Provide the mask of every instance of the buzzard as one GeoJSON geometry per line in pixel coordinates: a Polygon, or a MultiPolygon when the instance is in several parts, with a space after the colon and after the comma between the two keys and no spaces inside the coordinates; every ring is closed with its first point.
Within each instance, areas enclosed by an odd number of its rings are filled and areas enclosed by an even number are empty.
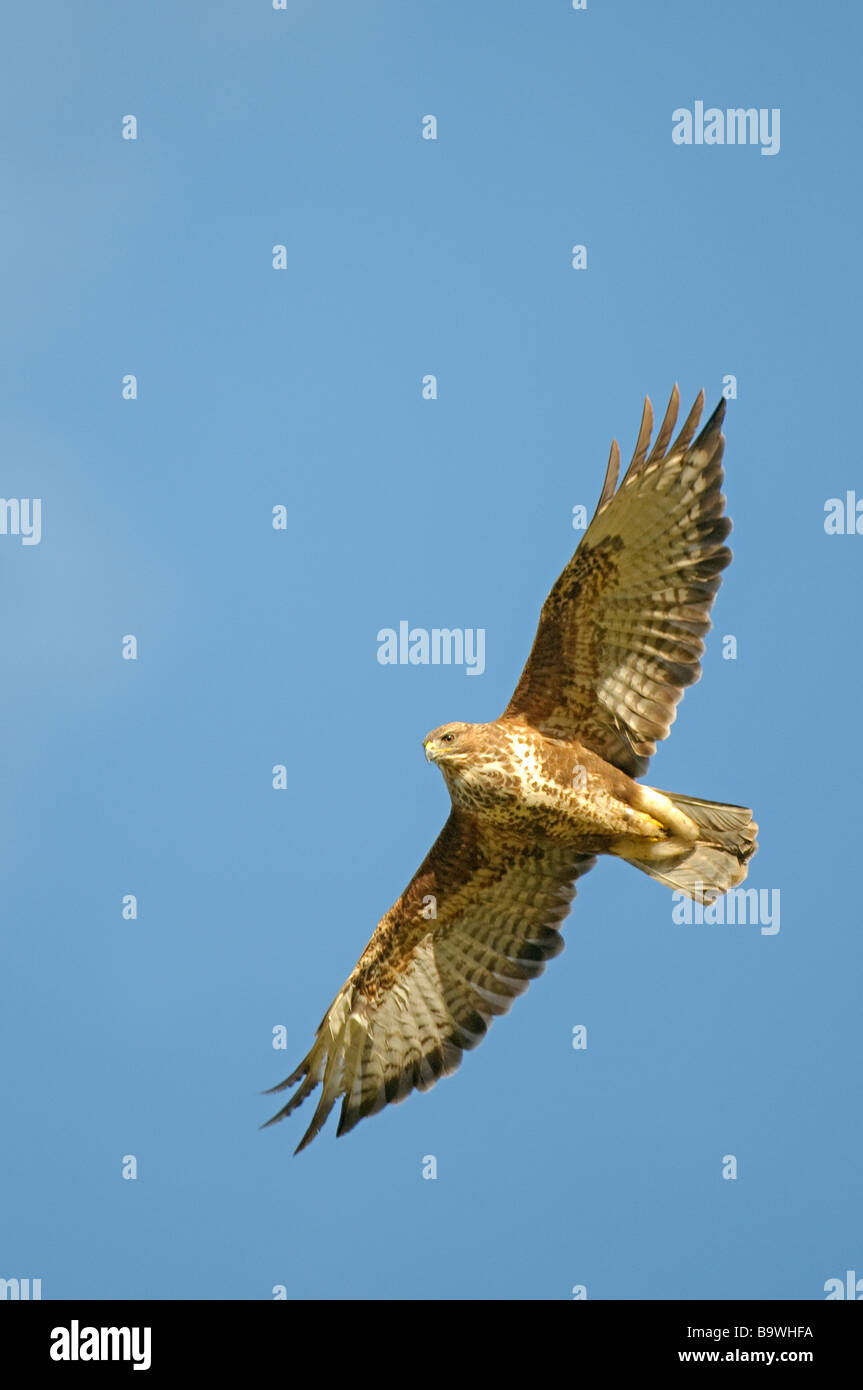
{"type": "Polygon", "coordinates": [[[758,832],[749,809],[658,790],[639,783],[658,742],[667,736],[684,689],[698,679],[712,602],[731,556],[721,483],[723,399],[693,443],[705,401],[702,391],[672,444],[680,397],[676,386],[652,449],[653,411],[646,398],[634,456],[618,487],[620,452],[614,440],[598,506],[580,544],[545,601],[530,656],[508,706],[491,724],[448,723],[432,731],[424,741],[425,756],[440,768],[450,793],[452,808],[444,829],[400,898],[382,918],[352,973],[326,1012],[308,1056],[273,1092],[299,1086],[269,1124],[283,1119],[321,1085],[317,1108],[296,1152],[310,1144],[341,1097],[338,1135],[416,1089],[425,1090],[458,1067],[464,1051],[480,1043],[493,1017],[503,1013],[564,947],[559,928],[570,909],[577,879],[594,865],[597,854],[613,854],[671,888],[707,903],[744,879],[758,832]]]}

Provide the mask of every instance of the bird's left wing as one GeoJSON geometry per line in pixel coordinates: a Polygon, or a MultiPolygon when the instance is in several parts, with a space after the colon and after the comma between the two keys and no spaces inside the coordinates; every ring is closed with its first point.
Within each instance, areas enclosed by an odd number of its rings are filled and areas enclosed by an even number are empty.
{"type": "Polygon", "coordinates": [[[319,1084],[323,1087],[313,1119],[296,1152],[305,1147],[319,1132],[338,1098],[343,1097],[337,1134],[348,1132],[361,1119],[405,1098],[413,1089],[425,1090],[458,1067],[464,1050],[478,1045],[494,1015],[503,1014],[564,945],[557,928],[570,909],[575,879],[593,866],[595,858],[546,845],[521,845],[486,837],[472,818],[453,810],[440,836],[402,896],[380,922],[360,960],[322,1020],[313,1047],[295,1072],[272,1091],[300,1084],[292,1097],[268,1124],[288,1116],[319,1084]]]}
{"type": "Polygon", "coordinates": [[[731,528],[721,493],[724,398],[693,443],[705,399],[701,392],[677,439],[671,444],[680,399],[676,385],[655,443],[650,450],[653,414],[647,399],[634,455],[618,488],[619,450],[614,442],[597,510],[576,552],[546,599],[530,656],[503,719],[518,719],[559,740],[577,740],[632,777],[642,776],[658,742],[667,736],[684,689],[698,679],[711,606],[732,552],[723,544],[731,528]]]}

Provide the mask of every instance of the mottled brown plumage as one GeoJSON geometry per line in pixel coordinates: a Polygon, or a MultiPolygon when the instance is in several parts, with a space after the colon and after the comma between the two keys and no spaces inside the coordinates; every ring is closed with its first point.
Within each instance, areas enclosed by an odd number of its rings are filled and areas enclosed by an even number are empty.
{"type": "Polygon", "coordinates": [[[321,1084],[321,1096],[298,1151],[312,1140],[341,1096],[340,1135],[365,1117],[448,1074],[564,944],[558,928],[569,910],[577,878],[592,866],[598,853],[614,854],[668,885],[706,902],[744,879],[757,828],[748,809],[662,792],[635,782],[672,723],[684,688],[698,679],[710,608],[731,553],[723,543],[730,529],[721,492],[724,400],[693,444],[704,401],[701,393],[674,444],[670,444],[680,404],[676,385],[652,451],[652,407],[646,402],[633,459],[618,487],[619,449],[614,441],[597,510],[579,546],[545,601],[531,654],[504,715],[487,725],[447,724],[425,739],[426,756],[439,765],[451,794],[452,812],[440,836],[403,894],[380,922],[356,967],[322,1020],[312,1049],[294,1073],[273,1090],[299,1087],[269,1124],[288,1115],[321,1084]]]}

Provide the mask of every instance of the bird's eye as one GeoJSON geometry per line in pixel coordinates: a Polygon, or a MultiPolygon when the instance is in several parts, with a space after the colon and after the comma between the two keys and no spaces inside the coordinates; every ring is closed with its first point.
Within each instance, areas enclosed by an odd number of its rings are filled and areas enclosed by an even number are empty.
{"type": "Polygon", "coordinates": [[[451,733],[446,733],[441,736],[441,743],[452,743],[454,740],[454,734],[450,732],[451,733]]]}

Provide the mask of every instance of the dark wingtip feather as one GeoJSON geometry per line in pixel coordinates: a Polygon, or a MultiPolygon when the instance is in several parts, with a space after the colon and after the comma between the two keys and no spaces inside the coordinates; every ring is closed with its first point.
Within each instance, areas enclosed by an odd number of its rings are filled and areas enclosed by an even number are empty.
{"type": "Polygon", "coordinates": [[[306,1148],[311,1143],[312,1139],[316,1137],[318,1130],[312,1124],[306,1132],[294,1150],[292,1156],[296,1156],[306,1148]]]}
{"type": "Polygon", "coordinates": [[[319,1099],[318,1104],[309,1126],[294,1152],[294,1157],[308,1146],[321,1130],[326,1122],[333,1108],[336,1097],[327,1092],[326,1083],[319,1099]]]}
{"type": "Polygon", "coordinates": [[[273,1125],[284,1118],[284,1112],[280,1111],[269,1119],[258,1126],[260,1131],[273,1125]]]}
{"type": "Polygon", "coordinates": [[[264,1095],[276,1094],[294,1085],[304,1077],[308,1071],[308,1065],[305,1061],[298,1069],[282,1082],[272,1087],[258,1093],[264,1095]]]}
{"type": "Polygon", "coordinates": [[[260,1093],[266,1095],[279,1093],[298,1082],[302,1083],[294,1094],[278,1112],[260,1126],[261,1129],[269,1127],[291,1114],[316,1088],[320,1082],[311,1075],[309,1058],[307,1057],[293,1073],[283,1082],[260,1093]]]}
{"type": "Polygon", "coordinates": [[[704,426],[696,441],[697,445],[708,439],[711,435],[720,431],[725,415],[727,402],[724,396],[722,396],[717,406],[704,426]]]}

